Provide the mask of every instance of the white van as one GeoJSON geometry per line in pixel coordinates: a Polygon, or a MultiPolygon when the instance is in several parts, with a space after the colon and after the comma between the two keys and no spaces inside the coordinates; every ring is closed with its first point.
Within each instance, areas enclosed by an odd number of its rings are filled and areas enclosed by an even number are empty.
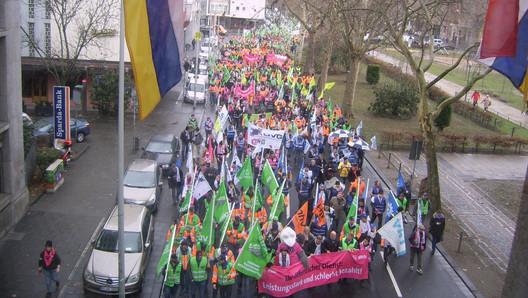
{"type": "Polygon", "coordinates": [[[185,92],[184,101],[190,103],[194,103],[194,99],[196,98],[196,103],[205,103],[209,93],[207,79],[199,77],[200,78],[194,79],[194,78],[189,81],[186,87],[185,92]]]}

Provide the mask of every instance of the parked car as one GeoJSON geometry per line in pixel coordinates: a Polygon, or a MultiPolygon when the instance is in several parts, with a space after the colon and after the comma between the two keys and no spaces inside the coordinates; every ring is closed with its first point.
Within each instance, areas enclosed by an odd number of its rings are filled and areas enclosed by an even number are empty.
{"type": "MultiPolygon", "coordinates": [[[[125,294],[141,292],[145,270],[153,246],[154,226],[152,213],[146,207],[138,205],[131,205],[125,204],[124,211],[125,266],[125,294]]],[[[118,294],[118,286],[119,282],[118,267],[119,260],[118,251],[118,212],[116,206],[113,210],[95,241],[92,242],[93,249],[83,274],[83,285],[85,290],[96,293],[103,294],[114,295],[118,294]]]]}
{"type": "MultiPolygon", "coordinates": [[[[86,136],[90,134],[91,130],[90,124],[86,120],[82,119],[70,118],[70,132],[71,138],[76,140],[79,143],[83,142],[86,136]]],[[[34,123],[34,127],[33,136],[37,137],[44,135],[49,138],[49,144],[53,143],[54,135],[54,117],[45,117],[34,123]]]]}
{"type": "Polygon", "coordinates": [[[158,164],[161,169],[164,176],[168,175],[170,169],[170,165],[174,163],[180,163],[180,153],[181,147],[179,139],[173,134],[157,134],[152,136],[147,145],[143,150],[141,158],[146,159],[155,160],[158,164]]]}
{"type": "Polygon", "coordinates": [[[198,75],[197,76],[194,70],[187,72],[187,82],[190,82],[194,80],[196,76],[197,81],[207,81],[208,79],[208,75],[207,66],[200,64],[199,67],[198,71],[198,75]]]}
{"type": "Polygon", "coordinates": [[[124,202],[127,204],[133,204],[144,205],[152,212],[156,212],[160,201],[163,182],[161,180],[161,172],[160,168],[155,160],[141,159],[136,159],[129,165],[125,173],[123,182],[124,184],[124,202]]]}
{"type": "Polygon", "coordinates": [[[199,77],[196,81],[193,79],[190,80],[185,90],[184,102],[193,103],[196,96],[196,103],[205,103],[209,91],[207,85],[207,80],[199,77]]]}

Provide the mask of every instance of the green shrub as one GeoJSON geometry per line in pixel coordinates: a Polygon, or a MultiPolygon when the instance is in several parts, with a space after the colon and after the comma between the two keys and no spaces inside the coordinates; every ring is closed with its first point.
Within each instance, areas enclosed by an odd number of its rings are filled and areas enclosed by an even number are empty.
{"type": "Polygon", "coordinates": [[[33,134],[34,126],[31,122],[23,121],[23,132],[24,152],[24,156],[25,158],[28,154],[30,149],[33,142],[33,134]]]}
{"type": "Polygon", "coordinates": [[[370,104],[368,110],[377,115],[381,115],[398,117],[404,119],[409,119],[415,115],[418,109],[419,97],[417,89],[415,85],[407,83],[403,83],[399,84],[385,84],[380,87],[375,88],[374,92],[376,98],[374,102],[370,104]]]}
{"type": "MultiPolygon", "coordinates": [[[[448,105],[441,111],[438,117],[434,120],[434,125],[439,129],[437,130],[441,132],[445,129],[443,128],[450,126],[453,110],[453,109],[452,105],[448,105]]],[[[444,98],[440,99],[439,104],[446,100],[449,97],[442,97],[444,98]]]]}
{"type": "Polygon", "coordinates": [[[36,159],[37,167],[40,169],[41,173],[45,173],[46,168],[57,159],[61,158],[60,157],[60,152],[56,148],[50,147],[38,147],[37,150],[36,159]]]}
{"type": "MultiPolygon", "coordinates": [[[[90,100],[93,105],[98,108],[100,116],[108,116],[113,117],[117,116],[118,108],[118,80],[119,78],[117,70],[113,69],[108,69],[102,74],[96,76],[90,90],[90,100]]],[[[128,98],[130,97],[129,90],[125,89],[125,94],[124,109],[128,109],[128,98]]],[[[125,82],[129,82],[130,78],[125,75],[125,82]]]]}
{"type": "Polygon", "coordinates": [[[374,64],[370,64],[367,66],[366,79],[367,83],[371,85],[377,84],[379,82],[380,76],[380,72],[381,68],[380,65],[374,64]]]}

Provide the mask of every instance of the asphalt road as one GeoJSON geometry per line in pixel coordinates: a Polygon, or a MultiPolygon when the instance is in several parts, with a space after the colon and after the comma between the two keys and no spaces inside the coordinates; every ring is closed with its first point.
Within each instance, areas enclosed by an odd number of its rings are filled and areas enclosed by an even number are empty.
{"type": "MultiPolygon", "coordinates": [[[[59,293],[54,293],[53,297],[98,297],[91,294],[84,294],[82,287],[82,274],[91,250],[91,240],[96,234],[115,205],[117,190],[117,120],[102,120],[88,117],[92,127],[92,134],[85,139],[89,147],[83,155],[68,166],[64,184],[56,193],[44,195],[30,207],[27,213],[8,235],[0,240],[0,285],[0,297],[43,297],[46,291],[44,277],[37,274],[37,261],[47,239],[51,239],[62,259],[61,286],[59,293]]],[[[402,296],[431,297],[464,297],[470,295],[440,254],[431,257],[427,251],[424,255],[424,276],[409,271],[409,254],[398,258],[392,257],[388,263],[395,280],[393,284],[378,252],[373,262],[371,275],[368,284],[350,280],[348,284],[333,284],[296,293],[295,297],[314,297],[327,294],[372,297],[398,297],[398,289],[402,296]]],[[[182,103],[179,92],[170,92],[148,118],[134,127],[131,115],[127,115],[125,123],[125,166],[141,154],[141,150],[135,151],[133,147],[134,130],[139,137],[141,146],[145,146],[150,136],[156,133],[174,133],[178,135],[185,126],[191,113],[195,113],[198,119],[213,115],[213,107],[199,105],[195,111],[191,105],[182,103]]],[[[163,188],[161,204],[155,218],[155,238],[141,297],[158,297],[162,281],[155,279],[155,269],[163,248],[167,229],[173,221],[174,212],[167,184],[163,188]]],[[[365,163],[363,176],[373,181],[378,178],[372,168],[365,163]]],[[[291,206],[298,206],[295,193],[291,198],[291,206]]],[[[176,89],[181,91],[181,84],[176,89]]]]}

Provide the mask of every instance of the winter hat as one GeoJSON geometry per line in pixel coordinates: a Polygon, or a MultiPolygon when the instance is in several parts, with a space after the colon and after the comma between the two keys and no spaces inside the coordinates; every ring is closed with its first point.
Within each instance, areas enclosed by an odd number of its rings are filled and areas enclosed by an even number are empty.
{"type": "Polygon", "coordinates": [[[46,247],[53,247],[52,242],[51,240],[47,240],[45,246],[46,247]]]}

